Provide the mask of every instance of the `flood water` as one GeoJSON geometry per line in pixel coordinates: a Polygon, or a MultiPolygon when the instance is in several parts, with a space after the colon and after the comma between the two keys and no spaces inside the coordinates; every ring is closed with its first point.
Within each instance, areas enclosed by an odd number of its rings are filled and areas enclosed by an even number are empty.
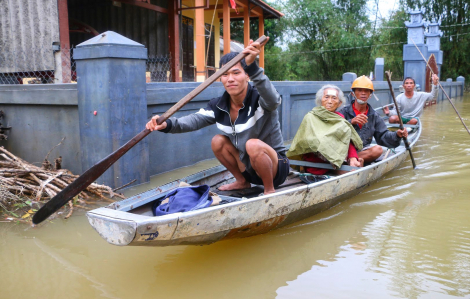
{"type": "MultiPolygon", "coordinates": [[[[341,298],[437,298],[470,297],[470,137],[458,119],[448,101],[427,108],[422,118],[424,126],[423,134],[413,152],[419,169],[413,170],[409,158],[397,169],[358,195],[318,215],[263,235],[243,239],[224,241],[207,246],[183,246],[159,248],[121,247],[108,244],[92,229],[83,213],[75,213],[70,220],[58,220],[33,228],[20,224],[0,223],[0,298],[341,298]]],[[[466,122],[470,124],[470,95],[455,99],[455,104],[466,122]]],[[[167,174],[157,179],[164,181],[176,174],[167,174]]]]}

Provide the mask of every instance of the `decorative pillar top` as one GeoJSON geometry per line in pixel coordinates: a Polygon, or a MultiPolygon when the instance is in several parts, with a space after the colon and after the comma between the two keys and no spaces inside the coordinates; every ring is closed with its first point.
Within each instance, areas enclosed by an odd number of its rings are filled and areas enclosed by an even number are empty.
{"type": "Polygon", "coordinates": [[[409,9],[407,11],[410,15],[410,21],[404,21],[405,25],[408,29],[408,44],[413,44],[413,40],[415,44],[424,44],[424,30],[428,23],[427,23],[423,17],[425,10],[423,7],[421,10],[413,10],[409,9]]]}
{"type": "Polygon", "coordinates": [[[407,11],[410,15],[411,20],[410,21],[406,21],[404,22],[406,26],[407,27],[409,28],[414,27],[424,27],[427,23],[423,17],[423,16],[425,12],[425,8],[420,9],[422,10],[414,10],[408,9],[407,11]]]}
{"type": "Polygon", "coordinates": [[[147,50],[144,45],[140,44],[117,33],[112,31],[107,31],[96,36],[78,45],[74,52],[74,59],[79,60],[83,59],[106,58],[120,58],[143,59],[147,59],[147,50]]]}
{"type": "MultiPolygon", "coordinates": [[[[428,32],[424,34],[426,37],[426,42],[429,51],[433,51],[435,52],[440,51],[440,38],[442,37],[443,33],[443,32],[439,30],[439,26],[442,22],[436,22],[434,18],[433,18],[431,23],[428,26],[428,32]]],[[[441,61],[442,59],[438,53],[437,55],[438,61],[441,61]]]]}
{"type": "Polygon", "coordinates": [[[443,32],[439,30],[439,27],[441,23],[441,21],[437,22],[433,17],[432,22],[428,24],[428,32],[426,33],[425,34],[426,37],[441,37],[443,36],[443,32]]]}

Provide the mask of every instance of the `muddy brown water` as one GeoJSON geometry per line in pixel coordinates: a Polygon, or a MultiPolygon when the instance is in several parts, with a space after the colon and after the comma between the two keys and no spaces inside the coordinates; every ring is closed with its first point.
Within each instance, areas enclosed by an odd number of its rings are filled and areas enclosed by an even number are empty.
{"type": "MultiPolygon", "coordinates": [[[[448,103],[444,102],[426,109],[422,119],[424,126],[423,134],[414,150],[414,157],[420,169],[413,170],[409,158],[397,169],[358,195],[320,214],[289,226],[263,235],[243,239],[224,241],[207,246],[184,246],[160,248],[119,247],[108,244],[92,229],[83,213],[75,213],[70,220],[55,220],[38,228],[0,222],[0,298],[342,298],[439,298],[470,297],[470,138],[448,103]]],[[[162,183],[215,162],[206,162],[195,167],[181,170],[154,178],[152,184],[162,183]]],[[[456,108],[470,125],[470,95],[455,99],[456,108]]]]}

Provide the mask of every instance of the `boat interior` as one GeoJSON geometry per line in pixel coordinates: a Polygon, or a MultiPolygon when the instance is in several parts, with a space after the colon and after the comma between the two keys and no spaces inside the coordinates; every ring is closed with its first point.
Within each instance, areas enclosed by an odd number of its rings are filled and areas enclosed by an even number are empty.
{"type": "MultiPolygon", "coordinates": [[[[112,204],[108,207],[118,210],[137,214],[145,216],[154,216],[152,210],[152,206],[160,204],[166,197],[169,192],[179,187],[181,182],[195,186],[206,184],[210,186],[210,190],[221,198],[219,204],[220,205],[255,197],[262,195],[264,190],[262,185],[254,185],[250,188],[237,190],[223,191],[218,190],[218,186],[233,182],[235,178],[221,165],[220,165],[170,183],[134,196],[120,202],[112,204]]],[[[305,173],[302,165],[309,162],[291,160],[291,164],[297,164],[296,169],[291,168],[288,176],[284,183],[276,188],[276,191],[282,191],[306,185],[307,183],[313,184],[322,180],[342,175],[352,170],[350,166],[344,165],[338,170],[329,170],[326,175],[319,178],[308,173],[305,173]],[[304,177],[310,177],[308,181],[304,177]]],[[[353,171],[360,171],[370,165],[375,164],[392,157],[406,150],[402,139],[401,145],[394,149],[383,147],[383,153],[381,157],[372,163],[361,168],[354,169],[353,171]]],[[[404,125],[409,132],[408,139],[410,143],[414,140],[419,128],[419,125],[404,125]]],[[[399,125],[386,123],[388,128],[392,131],[399,129],[399,125]]],[[[323,167],[333,169],[330,164],[324,164],[314,163],[316,167],[323,167]]],[[[371,145],[377,145],[374,139],[371,145]]]]}

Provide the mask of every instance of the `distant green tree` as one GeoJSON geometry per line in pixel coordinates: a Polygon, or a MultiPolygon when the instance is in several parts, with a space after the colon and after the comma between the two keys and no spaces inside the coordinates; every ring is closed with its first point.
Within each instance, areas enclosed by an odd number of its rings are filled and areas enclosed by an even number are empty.
{"type": "MultiPolygon", "coordinates": [[[[278,54],[282,53],[282,49],[277,44],[280,42],[285,31],[283,20],[273,19],[266,19],[264,22],[264,29],[265,35],[271,38],[265,47],[265,72],[272,81],[280,81],[288,79],[285,62],[278,54]]],[[[231,39],[244,44],[244,21],[240,19],[230,21],[231,39]]],[[[259,36],[259,23],[258,19],[250,19],[250,38],[256,40],[259,36]]],[[[221,29],[220,34],[223,35],[223,22],[221,22],[221,29]]],[[[277,7],[274,3],[268,3],[272,6],[277,7]]]]}
{"type": "Polygon", "coordinates": [[[340,80],[343,73],[349,71],[367,75],[373,68],[373,60],[371,56],[371,25],[366,8],[366,0],[338,0],[334,2],[327,0],[287,0],[284,10],[286,14],[287,31],[290,38],[288,40],[293,76],[301,80],[340,80]]]}
{"type": "Polygon", "coordinates": [[[385,64],[385,70],[390,70],[393,74],[393,80],[403,79],[404,72],[403,53],[403,46],[407,40],[407,30],[404,26],[404,22],[409,19],[409,16],[402,7],[393,13],[388,20],[384,19],[381,20],[381,24],[377,29],[374,36],[377,45],[382,45],[384,46],[373,47],[372,53],[372,57],[380,57],[384,58],[385,64]]]}
{"type": "MultiPolygon", "coordinates": [[[[274,47],[275,43],[280,41],[280,38],[283,32],[283,30],[280,24],[280,20],[274,19],[266,19],[264,23],[264,31],[266,36],[269,36],[270,40],[266,46],[266,50],[267,49],[274,47]]],[[[230,22],[230,30],[231,40],[233,40],[243,44],[244,42],[244,20],[236,20],[230,22]]],[[[250,39],[255,40],[259,38],[259,24],[258,19],[252,19],[250,22],[250,39]]],[[[223,27],[221,21],[221,37],[223,34],[223,27]]]]}

